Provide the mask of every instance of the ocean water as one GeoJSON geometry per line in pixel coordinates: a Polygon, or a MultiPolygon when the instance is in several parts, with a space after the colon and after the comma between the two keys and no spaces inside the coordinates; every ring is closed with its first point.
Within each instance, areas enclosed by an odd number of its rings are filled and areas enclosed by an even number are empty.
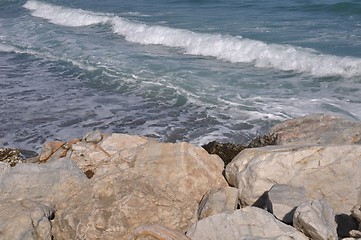
{"type": "Polygon", "coordinates": [[[313,0],[302,1],[294,0],[284,1],[189,0],[110,0],[96,1],[74,0],[0,0],[0,146],[16,147],[26,149],[37,149],[47,140],[67,140],[97,129],[106,132],[115,132],[146,135],[170,142],[185,141],[200,145],[213,140],[246,143],[256,135],[264,133],[277,122],[311,113],[329,113],[361,121],[361,1],[313,0]]]}

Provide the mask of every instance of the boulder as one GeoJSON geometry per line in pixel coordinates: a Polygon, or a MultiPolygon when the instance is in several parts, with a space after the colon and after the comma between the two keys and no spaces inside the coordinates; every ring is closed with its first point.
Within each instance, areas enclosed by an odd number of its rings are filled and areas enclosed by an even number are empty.
{"type": "Polygon", "coordinates": [[[212,240],[225,239],[229,240],[272,239],[300,239],[304,240],[308,239],[307,237],[292,227],[285,224],[277,220],[271,213],[255,207],[245,207],[245,208],[237,210],[231,213],[220,213],[201,220],[196,223],[188,230],[187,235],[189,237],[193,240],[212,240]]]}
{"type": "Polygon", "coordinates": [[[337,240],[338,238],[336,228],[337,230],[337,225],[335,221],[335,216],[333,211],[327,203],[327,202],[321,199],[322,200],[314,200],[310,202],[306,202],[297,208],[294,215],[294,227],[299,230],[312,239],[317,240],[330,240],[332,239],[337,240]]]}
{"type": "Polygon", "coordinates": [[[143,172],[138,172],[131,169],[120,173],[115,168],[115,171],[110,171],[101,176],[96,175],[90,180],[90,184],[85,185],[78,193],[62,203],[56,205],[57,211],[53,226],[54,239],[76,239],[77,235],[85,239],[129,239],[137,227],[143,225],[158,224],[184,233],[187,228],[196,221],[198,204],[192,196],[184,194],[177,189],[174,185],[169,185],[167,179],[148,176],[144,176],[143,172]]]}
{"type": "Polygon", "coordinates": [[[281,184],[277,184],[272,186],[272,187],[268,192],[267,197],[267,201],[266,205],[268,211],[274,214],[276,218],[288,224],[293,224],[293,218],[294,212],[298,206],[302,204],[307,201],[307,197],[306,190],[302,187],[295,187],[288,185],[281,184]]]}
{"type": "Polygon", "coordinates": [[[199,207],[198,212],[198,219],[202,219],[222,212],[232,212],[237,208],[238,202],[238,189],[236,188],[226,186],[218,190],[212,190],[205,195],[202,200],[199,207]]]}
{"type": "Polygon", "coordinates": [[[51,207],[41,203],[27,200],[22,200],[18,201],[0,201],[0,239],[4,239],[21,240],[25,239],[30,240],[52,240],[51,228],[51,224],[50,220],[54,217],[55,209],[51,207]]]}
{"type": "Polygon", "coordinates": [[[198,205],[204,195],[213,189],[226,188],[228,185],[222,174],[224,166],[222,161],[217,155],[210,155],[202,148],[186,143],[160,143],[153,139],[143,137],[120,134],[103,135],[102,140],[98,143],[81,141],[71,147],[67,156],[73,159],[85,173],[90,176],[89,184],[83,186],[81,190],[61,204],[56,205],[57,213],[55,218],[53,231],[55,239],[72,239],[76,236],[83,236],[87,239],[128,239],[135,228],[141,225],[158,224],[184,233],[187,228],[197,220],[198,205]]]}
{"type": "Polygon", "coordinates": [[[84,136],[84,140],[87,142],[95,143],[99,143],[103,138],[103,134],[98,130],[91,132],[87,134],[84,136]]]}
{"type": "Polygon", "coordinates": [[[188,143],[160,143],[154,142],[148,144],[138,153],[136,155],[133,168],[140,172],[144,175],[159,178],[166,181],[184,194],[192,196],[197,202],[200,202],[205,193],[212,189],[217,189],[228,186],[226,181],[222,174],[224,168],[223,161],[216,155],[209,155],[203,148],[192,145],[188,143]]]}
{"type": "Polygon", "coordinates": [[[0,190],[1,194],[0,199],[2,201],[30,199],[52,205],[63,200],[68,196],[75,193],[80,186],[87,181],[86,177],[73,161],[66,159],[62,159],[58,161],[41,164],[25,163],[19,164],[11,168],[5,168],[0,174],[0,190]]]}
{"type": "Polygon", "coordinates": [[[348,144],[361,143],[361,123],[359,122],[349,120],[334,116],[322,114],[312,114],[303,117],[290,120],[278,124],[271,128],[270,134],[277,136],[276,143],[278,145],[294,145],[337,144],[348,144]]]}
{"type": "Polygon", "coordinates": [[[75,161],[80,168],[85,172],[92,175],[100,175],[104,174],[109,170],[116,168],[120,170],[124,170],[134,166],[135,156],[145,144],[155,141],[155,140],[149,138],[138,136],[134,136],[123,134],[117,134],[115,133],[110,135],[102,134],[101,137],[101,141],[97,142],[100,138],[95,132],[88,134],[84,137],[85,141],[80,141],[72,145],[66,156],[75,161]]]}
{"type": "Polygon", "coordinates": [[[163,226],[155,224],[152,225],[142,225],[136,228],[133,233],[133,238],[136,239],[144,239],[141,237],[145,237],[147,239],[146,237],[152,237],[152,239],[165,240],[192,240],[185,235],[185,234],[170,228],[163,226]]]}
{"type": "Polygon", "coordinates": [[[356,238],[361,238],[361,205],[357,205],[353,207],[351,211],[353,217],[357,220],[359,225],[357,231],[356,229],[350,230],[349,235],[356,238]]]}
{"type": "MultiPolygon", "coordinates": [[[[56,141],[50,141],[52,142],[47,142],[43,145],[41,153],[39,157],[39,162],[46,162],[50,157],[52,155],[62,147],[65,143],[66,142],[56,141]]],[[[66,156],[65,155],[63,156],[59,156],[59,158],[62,157],[66,156]]]]}
{"type": "Polygon", "coordinates": [[[207,191],[224,187],[228,185],[222,174],[225,165],[217,155],[209,155],[203,148],[192,145],[188,143],[160,143],[153,139],[144,137],[121,134],[112,134],[110,135],[104,135],[101,141],[97,144],[90,142],[81,141],[73,145],[67,156],[75,161],[88,177],[100,176],[105,174],[113,169],[124,171],[131,169],[136,169],[145,175],[165,179],[172,185],[180,190],[185,194],[190,194],[199,202],[207,191]]]}
{"type": "Polygon", "coordinates": [[[243,206],[254,205],[264,207],[266,200],[266,192],[275,184],[287,184],[296,187],[305,187],[309,199],[319,199],[323,197],[329,203],[336,213],[349,213],[352,207],[361,202],[361,177],[354,177],[359,175],[361,168],[361,146],[356,144],[351,145],[305,146],[278,146],[247,149],[243,150],[226,168],[226,176],[229,183],[239,189],[239,198],[243,206]]]}
{"type": "MultiPolygon", "coordinates": [[[[361,205],[355,205],[351,210],[352,216],[357,219],[360,224],[361,222],[361,205]]],[[[360,229],[361,231],[361,228],[360,229]]]]}

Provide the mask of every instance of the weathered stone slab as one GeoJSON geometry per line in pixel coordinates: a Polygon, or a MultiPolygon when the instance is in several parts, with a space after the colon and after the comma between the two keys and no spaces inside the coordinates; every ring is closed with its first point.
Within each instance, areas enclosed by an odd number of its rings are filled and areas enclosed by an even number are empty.
{"type": "Polygon", "coordinates": [[[37,164],[27,163],[19,164],[14,167],[7,169],[2,173],[0,175],[0,190],[1,194],[0,198],[5,202],[5,199],[12,200],[17,200],[30,199],[40,201],[46,203],[53,203],[61,201],[68,196],[74,193],[87,179],[84,174],[73,161],[66,159],[62,159],[58,161],[41,164],[37,164]]]}
{"type": "Polygon", "coordinates": [[[285,224],[277,220],[271,213],[255,207],[245,207],[245,208],[237,210],[232,213],[220,213],[201,220],[196,223],[188,230],[187,235],[189,237],[193,240],[214,240],[225,239],[229,240],[272,239],[290,239],[304,240],[308,239],[307,237],[292,227],[285,224]]]}
{"type": "Polygon", "coordinates": [[[293,218],[294,212],[298,206],[302,204],[307,201],[307,197],[306,190],[302,187],[294,187],[289,185],[281,184],[277,184],[272,186],[272,188],[268,191],[267,198],[267,210],[272,213],[280,220],[286,223],[291,224],[293,223],[293,218]]]}
{"type": "Polygon", "coordinates": [[[229,187],[224,187],[218,190],[213,190],[206,194],[203,198],[200,204],[198,212],[198,219],[202,219],[222,212],[232,212],[237,208],[238,202],[238,190],[237,188],[229,187]]]}
{"type": "Polygon", "coordinates": [[[297,208],[294,215],[294,224],[295,228],[303,232],[312,239],[317,240],[332,239],[337,240],[338,238],[336,228],[337,230],[337,225],[335,221],[335,216],[333,211],[327,203],[327,202],[321,199],[322,200],[314,200],[310,202],[306,202],[297,208]]]}
{"type": "Polygon", "coordinates": [[[77,143],[72,146],[67,155],[67,157],[75,161],[80,168],[85,172],[92,173],[92,175],[101,175],[114,168],[121,170],[129,169],[134,166],[135,157],[142,147],[149,142],[155,142],[155,140],[149,138],[138,136],[134,136],[123,134],[103,134],[100,136],[98,132],[93,132],[84,137],[85,140],[77,143]],[[97,143],[100,138],[102,140],[97,143]]]}
{"type": "Polygon", "coordinates": [[[127,239],[132,236],[134,229],[141,225],[158,224],[184,233],[189,226],[196,221],[196,215],[198,204],[192,196],[183,194],[176,187],[169,185],[167,179],[162,179],[143,175],[143,172],[139,172],[131,170],[120,172],[118,170],[106,172],[107,174],[100,176],[94,176],[87,185],[82,188],[77,194],[62,203],[56,205],[57,211],[53,226],[54,239],[76,239],[77,236],[81,236],[85,239],[127,239]]]}
{"type": "Polygon", "coordinates": [[[192,196],[197,202],[200,202],[204,194],[210,190],[228,186],[228,185],[222,174],[224,163],[217,155],[209,155],[203,148],[192,145],[188,143],[178,143],[174,144],[170,143],[154,143],[156,142],[145,145],[144,148],[136,155],[136,159],[134,163],[134,169],[148,176],[159,178],[166,181],[178,189],[184,194],[192,196]]]}
{"type": "Polygon", "coordinates": [[[276,144],[279,145],[299,145],[332,144],[346,144],[361,143],[361,122],[352,121],[335,116],[320,114],[313,114],[286,121],[276,125],[270,129],[270,134],[277,135],[276,144]]]}
{"type": "Polygon", "coordinates": [[[22,239],[37,240],[39,239],[44,240],[52,240],[51,228],[51,224],[50,220],[54,217],[55,209],[49,206],[36,202],[25,200],[20,201],[0,201],[0,239],[24,240],[22,239]]]}
{"type": "Polygon", "coordinates": [[[361,179],[360,175],[361,169],[361,146],[356,144],[352,145],[305,146],[281,146],[260,148],[243,150],[226,168],[226,176],[229,183],[239,188],[239,197],[242,205],[252,205],[256,203],[264,206],[266,199],[260,198],[275,184],[288,184],[297,187],[305,187],[309,199],[319,199],[323,197],[329,203],[336,213],[349,213],[352,207],[360,202],[361,192],[361,179]]]}

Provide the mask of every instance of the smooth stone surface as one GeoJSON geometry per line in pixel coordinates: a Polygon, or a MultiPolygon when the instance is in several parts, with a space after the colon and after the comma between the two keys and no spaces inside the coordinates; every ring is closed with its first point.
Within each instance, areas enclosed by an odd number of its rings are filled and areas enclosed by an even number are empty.
{"type": "Polygon", "coordinates": [[[305,187],[309,199],[319,199],[323,197],[329,203],[336,213],[349,213],[352,207],[360,202],[361,194],[361,178],[358,177],[361,171],[361,146],[354,144],[352,145],[305,146],[280,146],[249,149],[243,150],[226,168],[226,176],[229,183],[239,189],[239,198],[243,206],[257,204],[264,207],[266,201],[265,194],[274,184],[288,184],[297,187],[305,187]]]}
{"type": "Polygon", "coordinates": [[[50,220],[54,217],[55,209],[42,203],[25,200],[19,201],[0,201],[0,239],[23,240],[52,240],[51,228],[51,224],[50,220]]]}
{"type": "Polygon", "coordinates": [[[302,204],[307,201],[307,196],[306,191],[304,187],[295,187],[287,185],[281,184],[277,184],[272,186],[272,187],[268,192],[267,197],[268,195],[266,206],[267,204],[267,210],[272,213],[280,220],[286,223],[291,224],[293,223],[293,218],[294,212],[298,206],[302,204]]]}
{"type": "Polygon", "coordinates": [[[222,212],[232,212],[237,208],[238,202],[238,190],[237,188],[229,187],[224,187],[218,190],[213,190],[206,194],[203,198],[200,204],[198,211],[198,219],[202,219],[222,212]]]}
{"type": "Polygon", "coordinates": [[[225,239],[229,240],[272,239],[295,239],[304,240],[308,239],[307,237],[292,227],[285,224],[275,219],[271,213],[255,207],[245,207],[245,208],[237,210],[232,213],[220,213],[201,220],[196,223],[188,230],[187,235],[189,237],[193,240],[214,240],[225,239]]]}
{"type": "Polygon", "coordinates": [[[301,231],[312,239],[317,240],[330,240],[332,239],[337,240],[338,238],[336,228],[337,230],[337,225],[335,221],[335,216],[333,211],[327,203],[327,202],[321,199],[322,200],[315,200],[303,204],[296,209],[294,216],[294,227],[301,231]]]}
{"type": "Polygon", "coordinates": [[[134,168],[145,175],[157,178],[167,181],[169,184],[174,186],[184,194],[192,197],[198,202],[200,202],[205,193],[212,189],[217,189],[228,186],[226,181],[222,174],[224,168],[223,161],[216,155],[209,155],[203,148],[192,145],[188,143],[151,143],[144,146],[144,148],[136,155],[136,159],[134,163],[134,168]]]}
{"type": "Polygon", "coordinates": [[[98,143],[103,139],[103,137],[102,133],[98,130],[91,132],[87,134],[84,136],[84,140],[87,142],[98,143]]]}
{"type": "Polygon", "coordinates": [[[361,123],[345,119],[335,116],[323,114],[312,114],[306,116],[282,122],[283,123],[278,124],[271,128],[270,134],[277,135],[276,145],[304,145],[327,144],[346,144],[361,143],[361,123]]]}
{"type": "Polygon", "coordinates": [[[68,196],[75,193],[80,186],[88,180],[84,174],[72,160],[62,159],[57,161],[40,164],[35,164],[27,163],[19,164],[14,167],[5,169],[0,175],[0,190],[1,194],[0,199],[3,201],[30,199],[36,201],[40,201],[44,203],[54,204],[63,200],[68,196]]]}

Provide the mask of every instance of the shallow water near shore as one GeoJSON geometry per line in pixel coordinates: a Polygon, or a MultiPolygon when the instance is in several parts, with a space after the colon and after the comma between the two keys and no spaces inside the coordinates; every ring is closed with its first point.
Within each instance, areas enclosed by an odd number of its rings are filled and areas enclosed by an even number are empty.
{"type": "Polygon", "coordinates": [[[171,142],[182,141],[203,144],[213,140],[246,143],[256,135],[263,133],[277,122],[315,112],[331,113],[356,120],[361,120],[361,4],[356,1],[309,1],[302,3],[295,1],[282,2],[256,1],[162,1],[121,1],[107,0],[98,2],[58,0],[38,1],[4,0],[0,5],[0,145],[28,149],[38,149],[44,141],[57,139],[64,140],[80,136],[95,129],[107,132],[118,132],[150,136],[171,142]]]}

